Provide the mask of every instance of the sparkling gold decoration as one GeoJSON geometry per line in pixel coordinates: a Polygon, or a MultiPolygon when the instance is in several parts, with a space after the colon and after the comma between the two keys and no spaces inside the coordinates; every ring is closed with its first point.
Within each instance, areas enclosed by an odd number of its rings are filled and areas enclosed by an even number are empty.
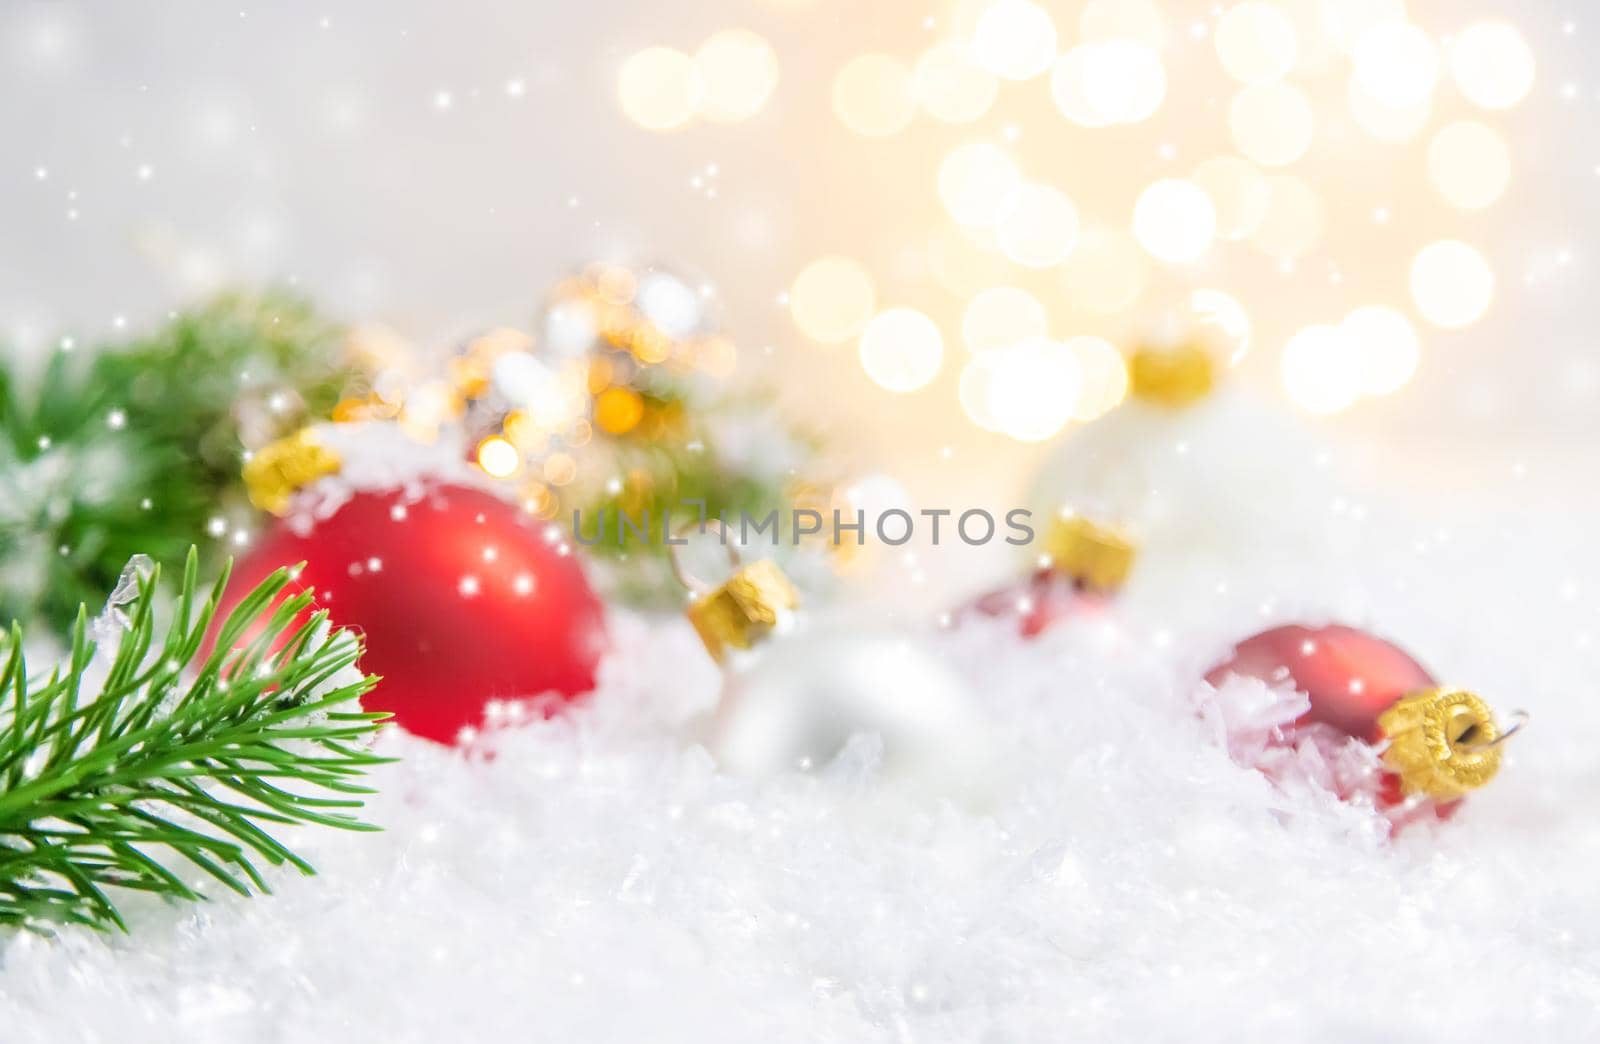
{"type": "Polygon", "coordinates": [[[479,466],[486,473],[495,478],[506,478],[515,474],[521,467],[520,455],[512,442],[502,436],[492,436],[479,441],[476,452],[476,458],[479,466]]]}
{"type": "MultiPolygon", "coordinates": [[[[626,354],[637,366],[665,366],[675,373],[691,373],[705,368],[708,361],[721,371],[730,371],[736,356],[731,342],[712,333],[695,333],[675,337],[650,317],[641,305],[640,280],[636,274],[618,265],[592,265],[580,275],[560,282],[552,294],[552,308],[584,317],[602,348],[626,354]]],[[[609,383],[617,383],[627,376],[627,367],[618,368],[618,360],[599,355],[591,364],[590,389],[597,393],[609,383]]]]}
{"type": "Polygon", "coordinates": [[[460,354],[452,358],[449,363],[451,385],[459,401],[479,398],[488,393],[495,361],[514,352],[532,352],[535,346],[533,338],[522,331],[501,327],[492,329],[471,339],[460,354]]]}
{"type": "Polygon", "coordinates": [[[349,423],[372,420],[393,418],[399,414],[401,409],[400,404],[390,402],[375,393],[370,393],[364,396],[344,398],[334,406],[330,419],[337,423],[349,423]]]}
{"type": "Polygon", "coordinates": [[[645,399],[642,419],[633,432],[635,437],[649,443],[654,443],[669,438],[680,439],[686,435],[688,427],[688,413],[682,400],[667,400],[645,399]]]}
{"type": "Polygon", "coordinates": [[[578,465],[574,457],[566,452],[556,452],[547,457],[543,466],[543,475],[546,482],[557,487],[568,485],[577,477],[578,465]]]}
{"type": "Polygon", "coordinates": [[[638,426],[645,413],[645,403],[639,393],[630,388],[613,385],[604,389],[596,398],[594,404],[594,423],[602,431],[611,435],[624,435],[638,426]]]}
{"type": "Polygon", "coordinates": [[[287,514],[294,493],[322,476],[338,472],[342,462],[337,453],[321,443],[310,429],[303,430],[273,442],[255,453],[244,465],[243,478],[249,499],[259,508],[280,516],[287,514]]]}
{"type": "Polygon", "coordinates": [[[1121,587],[1131,570],[1137,555],[1136,545],[1124,534],[1080,516],[1056,519],[1047,533],[1045,545],[1054,569],[1083,585],[1098,591],[1109,592],[1121,587]]]}
{"type": "Polygon", "coordinates": [[[1496,742],[1502,735],[1489,706],[1476,695],[1459,689],[1438,688],[1409,693],[1381,715],[1378,723],[1390,741],[1382,759],[1400,776],[1402,787],[1407,794],[1421,793],[1438,800],[1452,800],[1491,781],[1499,769],[1502,754],[1496,742]]]}
{"type": "Polygon", "coordinates": [[[782,570],[770,559],[763,559],[740,568],[723,584],[692,603],[685,612],[711,655],[719,661],[724,658],[728,649],[748,649],[772,630],[780,618],[780,613],[795,609],[799,603],[798,593],[782,570]]]}
{"type": "Polygon", "coordinates": [[[554,519],[559,508],[559,499],[555,492],[542,482],[535,481],[527,484],[521,489],[521,503],[523,508],[529,515],[544,520],[554,519]]]}
{"type": "Polygon", "coordinates": [[[671,273],[652,269],[637,271],[617,264],[595,264],[562,281],[552,290],[540,340],[516,329],[494,328],[472,339],[451,362],[446,388],[471,433],[480,439],[476,462],[492,478],[538,478],[540,489],[523,495],[531,513],[544,517],[559,517],[569,497],[586,498],[605,477],[585,479],[583,472],[593,470],[595,455],[578,453],[599,435],[620,442],[651,444],[688,437],[690,388],[678,379],[699,375],[720,379],[730,376],[738,362],[734,343],[711,329],[701,290],[671,273]]]}
{"type": "Polygon", "coordinates": [[[1216,378],[1216,365],[1208,353],[1196,345],[1190,344],[1174,348],[1141,348],[1135,351],[1129,361],[1129,387],[1132,394],[1143,401],[1172,408],[1181,408],[1199,401],[1212,391],[1216,378]]]}

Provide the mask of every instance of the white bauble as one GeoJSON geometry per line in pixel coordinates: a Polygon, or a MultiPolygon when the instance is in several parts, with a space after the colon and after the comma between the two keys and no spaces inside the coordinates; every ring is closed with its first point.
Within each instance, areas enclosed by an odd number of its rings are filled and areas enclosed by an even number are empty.
{"type": "Polygon", "coordinates": [[[731,657],[724,694],[707,743],[726,772],[751,777],[766,777],[802,768],[826,766],[858,734],[877,736],[882,741],[882,776],[893,786],[946,795],[972,794],[987,787],[994,760],[989,726],[965,680],[919,639],[909,636],[801,626],[790,633],[773,635],[753,649],[731,657]]]}
{"type": "Polygon", "coordinates": [[[1184,408],[1163,407],[1132,400],[1108,415],[1065,437],[1038,473],[1030,501],[1036,517],[1046,518],[1062,509],[1129,526],[1146,550],[1166,544],[1215,550],[1258,542],[1265,533],[1304,528],[1292,509],[1297,499],[1326,496],[1327,450],[1293,417],[1229,388],[1184,408]]]}

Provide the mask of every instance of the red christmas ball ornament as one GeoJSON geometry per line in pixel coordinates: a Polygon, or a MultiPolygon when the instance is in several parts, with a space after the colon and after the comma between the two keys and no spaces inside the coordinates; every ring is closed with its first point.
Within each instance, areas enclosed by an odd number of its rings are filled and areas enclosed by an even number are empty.
{"type": "Polygon", "coordinates": [[[1314,627],[1291,625],[1270,629],[1239,642],[1230,658],[1209,670],[1205,680],[1218,687],[1230,676],[1252,677],[1273,686],[1291,685],[1309,700],[1309,708],[1279,733],[1277,745],[1288,746],[1319,739],[1355,740],[1369,745],[1378,756],[1379,771],[1368,781],[1339,780],[1335,788],[1347,799],[1365,791],[1397,827],[1420,816],[1449,817],[1465,794],[1491,781],[1501,765],[1501,741],[1516,730],[1501,731],[1489,706],[1478,695],[1442,685],[1414,658],[1390,642],[1343,624],[1314,627]]]}
{"type": "Polygon", "coordinates": [[[1108,594],[1090,589],[1049,567],[1037,570],[1024,581],[989,592],[972,603],[970,611],[983,616],[1013,620],[1019,634],[1027,638],[1035,637],[1057,623],[1069,618],[1099,615],[1108,610],[1111,599],[1108,594]]]}
{"type": "Polygon", "coordinates": [[[551,696],[565,702],[592,689],[604,638],[603,612],[578,563],[561,542],[548,540],[527,515],[491,494],[465,486],[425,480],[405,490],[359,491],[329,515],[302,529],[280,520],[236,567],[229,592],[239,599],[274,569],[305,562],[293,585],[310,593],[338,625],[363,631],[366,649],[360,666],[383,679],[364,701],[369,709],[386,711],[409,732],[443,742],[455,742],[466,729],[480,727],[490,702],[551,696]]]}
{"type": "Polygon", "coordinates": [[[1137,554],[1134,544],[1121,532],[1077,515],[1055,519],[1046,535],[1046,561],[1023,581],[987,593],[971,604],[968,613],[1013,620],[1021,636],[1032,638],[1064,619],[1099,616],[1108,610],[1112,597],[1125,581],[1137,554]]]}

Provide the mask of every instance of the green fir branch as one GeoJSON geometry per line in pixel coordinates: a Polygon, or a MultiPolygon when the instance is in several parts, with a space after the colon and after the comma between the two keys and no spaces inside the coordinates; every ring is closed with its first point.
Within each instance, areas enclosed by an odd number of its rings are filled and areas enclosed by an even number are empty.
{"type": "Polygon", "coordinates": [[[267,401],[280,394],[285,427],[326,414],[357,375],[338,350],[344,332],[296,296],[270,292],[225,294],[190,312],[181,313],[146,337],[104,346],[62,344],[34,367],[0,350],[0,488],[0,620],[15,618],[64,633],[82,602],[95,602],[115,581],[124,563],[137,552],[176,562],[190,545],[200,544],[206,575],[215,575],[226,546],[206,533],[208,520],[242,511],[240,415],[268,411],[267,401]]]}
{"type": "Polygon", "coordinates": [[[363,743],[386,715],[362,712],[357,701],[377,680],[353,670],[363,647],[355,633],[333,629],[306,593],[283,597],[290,571],[280,569],[242,600],[223,622],[212,652],[200,655],[226,582],[226,574],[199,603],[199,557],[192,547],[171,619],[162,629],[156,624],[158,569],[139,577],[128,609],[109,608],[111,622],[92,625],[81,606],[65,662],[43,677],[28,676],[21,625],[0,640],[0,913],[0,925],[41,929],[52,922],[127,929],[114,892],[121,888],[183,900],[200,900],[205,877],[239,894],[269,891],[261,868],[285,864],[311,874],[312,866],[267,832],[270,827],[311,824],[358,830],[376,829],[355,816],[369,790],[360,780],[366,769],[387,760],[369,752],[363,743]],[[113,656],[95,658],[95,635],[118,642],[113,656]]]}

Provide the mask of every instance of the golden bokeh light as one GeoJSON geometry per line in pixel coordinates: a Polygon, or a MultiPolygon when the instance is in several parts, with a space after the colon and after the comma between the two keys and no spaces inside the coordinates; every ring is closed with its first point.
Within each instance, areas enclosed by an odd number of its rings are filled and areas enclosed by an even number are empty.
{"type": "Polygon", "coordinates": [[[904,129],[914,117],[917,103],[914,95],[910,70],[898,59],[887,54],[869,53],[853,58],[835,74],[832,86],[832,103],[835,114],[848,129],[864,137],[887,137],[904,129]]]}
{"type": "Polygon", "coordinates": [[[1316,77],[1329,71],[1341,56],[1341,50],[1325,28],[1322,6],[1324,0],[1271,0],[1272,4],[1289,18],[1294,27],[1297,40],[1297,58],[1294,72],[1316,77]]]}
{"type": "Polygon", "coordinates": [[[1112,121],[1091,98],[1090,81],[1095,78],[1094,66],[1098,60],[1094,49],[1081,45],[1072,49],[1054,64],[1050,78],[1050,89],[1053,102],[1062,115],[1077,125],[1090,128],[1108,126],[1112,121]]]}
{"type": "Polygon", "coordinates": [[[1461,328],[1473,324],[1486,313],[1494,297],[1495,279],[1492,269],[1479,251],[1467,243],[1451,240],[1432,243],[1420,251],[1411,265],[1410,283],[1413,299],[1420,313],[1432,324],[1447,329],[1461,328]]]}
{"type": "Polygon", "coordinates": [[[1126,363],[1121,352],[1109,342],[1099,337],[1083,335],[1070,338],[1064,344],[1075,358],[1081,378],[1081,387],[1073,413],[1073,419],[1082,422],[1091,421],[1111,411],[1125,399],[1128,391],[1129,381],[1126,363]]]}
{"type": "Polygon", "coordinates": [[[1367,306],[1355,310],[1339,324],[1339,333],[1360,359],[1361,389],[1363,394],[1377,396],[1392,394],[1408,383],[1417,370],[1420,357],[1420,340],[1412,323],[1398,311],[1384,306],[1367,306]]]}
{"type": "Polygon", "coordinates": [[[931,48],[920,57],[913,71],[913,88],[916,99],[930,116],[943,122],[958,124],[977,120],[990,110],[998,93],[999,85],[996,76],[978,63],[970,47],[957,41],[947,41],[931,48]]]}
{"type": "Polygon", "coordinates": [[[1438,77],[1440,55],[1433,41],[1422,29],[1408,23],[1392,21],[1375,26],[1360,38],[1353,53],[1354,69],[1353,77],[1363,93],[1390,109],[1408,109],[1424,103],[1430,96],[1438,77]]]}
{"type": "Polygon", "coordinates": [[[1166,93],[1166,75],[1159,54],[1144,44],[1134,40],[1111,40],[1077,46],[1057,62],[1051,71],[1050,86],[1052,99],[1063,115],[1076,124],[1089,128],[1142,122],[1160,109],[1166,93]]]}
{"type": "Polygon", "coordinates": [[[871,318],[876,306],[876,290],[871,274],[858,262],[847,257],[831,256],[813,261],[801,271],[790,288],[788,305],[796,325],[811,339],[827,344],[844,343],[857,335],[871,318]]]}
{"type": "Polygon", "coordinates": [[[1132,40],[1158,53],[1166,46],[1167,36],[1165,20],[1159,7],[1151,0],[1089,0],[1079,16],[1079,36],[1082,41],[1090,43],[1114,40],[1132,40]]]}
{"type": "Polygon", "coordinates": [[[520,492],[520,503],[523,510],[534,517],[547,520],[555,517],[559,509],[559,497],[543,483],[535,481],[523,487],[520,492]]]}
{"type": "Polygon", "coordinates": [[[1082,390],[1082,374],[1076,354],[1065,344],[1042,337],[1034,337],[975,356],[963,368],[958,393],[962,409],[977,426],[1023,441],[1041,441],[1055,435],[1074,418],[1082,390]]]}
{"type": "Polygon", "coordinates": [[[779,71],[777,55],[765,39],[748,30],[732,29],[715,33],[704,42],[694,55],[694,61],[703,83],[703,99],[699,112],[707,120],[726,123],[738,122],[754,117],[764,106],[777,86],[779,71]]]}
{"type": "Polygon", "coordinates": [[[1281,378],[1285,391],[1296,405],[1314,414],[1328,415],[1340,412],[1360,399],[1363,388],[1363,367],[1360,355],[1335,326],[1317,325],[1300,330],[1285,346],[1281,360],[1281,378]]]}
{"type": "Polygon", "coordinates": [[[1433,136],[1428,151],[1428,172],[1432,184],[1446,202],[1461,209],[1475,210],[1490,206],[1504,194],[1511,177],[1510,150],[1504,138],[1491,127],[1476,121],[1457,121],[1444,127],[1433,136]]]}
{"type": "Polygon", "coordinates": [[[1022,177],[1015,164],[1003,149],[987,143],[970,143],[958,147],[946,156],[938,171],[938,193],[947,211],[960,224],[992,228],[1022,185],[1022,177]]]}
{"type": "MultiPolygon", "coordinates": [[[[1202,345],[1218,367],[1239,362],[1257,325],[1281,350],[1279,379],[1290,400],[1313,414],[1335,414],[1370,396],[1395,395],[1417,375],[1424,327],[1461,328],[1480,320],[1494,301],[1497,278],[1484,251],[1427,227],[1444,209],[1477,212],[1507,198],[1514,170],[1508,137],[1488,111],[1514,107],[1535,85],[1535,55],[1509,21],[1441,21],[1407,0],[1220,0],[1183,12],[1164,0],[951,0],[918,18],[926,35],[899,53],[844,53],[830,83],[832,113],[854,135],[884,139],[922,123],[905,141],[912,167],[885,165],[874,187],[894,193],[907,169],[934,170],[910,190],[939,200],[932,215],[906,204],[912,239],[865,257],[821,256],[800,270],[782,300],[801,334],[820,345],[854,344],[864,374],[885,391],[910,394],[940,380],[948,340],[964,344],[957,383],[961,410],[983,429],[1027,442],[1106,414],[1128,395],[1134,349],[1202,345]],[[1366,285],[1389,270],[1359,256],[1365,231],[1408,238],[1407,288],[1366,285]],[[944,288],[952,299],[890,308],[882,299],[890,280],[904,290],[944,288]],[[1151,125],[1089,137],[1040,117],[1043,91],[1065,119],[1087,130],[1151,125]],[[1274,327],[1286,309],[1327,319],[1284,340],[1274,327]],[[1316,303],[1359,292],[1387,305],[1345,299],[1332,311],[1316,303]],[[1237,293],[1197,288],[1215,280],[1237,293]]],[[[617,91],[627,119],[650,130],[746,121],[770,110],[780,79],[780,59],[766,38],[742,28],[712,33],[691,56],[664,46],[638,51],[620,66],[617,91]]],[[[516,407],[522,438],[474,449],[483,469],[508,468],[556,487],[550,451],[570,447],[541,420],[540,398],[559,382],[528,369],[516,407]]],[[[589,386],[584,415],[597,436],[655,424],[654,400],[623,400],[626,374],[589,386]]],[[[724,375],[738,363],[730,341],[704,338],[704,346],[674,356],[683,369],[724,375]]],[[[607,307],[636,307],[642,284],[595,302],[582,343],[593,341],[607,307]]],[[[710,165],[692,183],[712,199],[710,165]]],[[[662,351],[684,339],[662,326],[662,351]]]]}
{"type": "Polygon", "coordinates": [[[1030,337],[1042,336],[1047,332],[1048,320],[1045,307],[1035,296],[1019,288],[1008,286],[989,287],[975,295],[967,304],[962,317],[962,337],[970,351],[978,353],[1012,344],[1030,337]]]}
{"type": "Polygon", "coordinates": [[[1366,35],[1382,25],[1404,21],[1406,16],[1405,0],[1315,0],[1322,30],[1338,50],[1348,53],[1354,51],[1366,35]]]}
{"type": "Polygon", "coordinates": [[[1079,219],[1076,206],[1063,192],[1051,186],[1031,184],[1018,189],[998,216],[995,232],[1002,253],[1014,263],[1030,268],[1050,268],[1067,257],[1076,243],[1079,231],[1079,219]]]}
{"type": "Polygon", "coordinates": [[[577,476],[578,469],[576,460],[572,455],[565,452],[557,452],[550,455],[545,461],[542,469],[545,481],[557,486],[563,486],[571,483],[577,476]]]}
{"type": "Polygon", "coordinates": [[[507,413],[502,423],[502,431],[505,437],[511,441],[514,446],[525,448],[542,446],[547,440],[546,434],[533,420],[528,414],[521,410],[514,409],[507,413]]]}
{"type": "Polygon", "coordinates": [[[532,423],[547,431],[562,430],[584,413],[586,407],[583,394],[584,366],[573,361],[559,362],[554,365],[525,352],[513,352],[501,356],[493,363],[493,385],[510,405],[524,412],[532,423]]]}
{"type": "Polygon", "coordinates": [[[1314,138],[1316,127],[1315,115],[1310,102],[1302,91],[1288,83],[1274,82],[1243,87],[1235,96],[1229,108],[1229,128],[1236,146],[1245,157],[1263,166],[1283,166],[1294,162],[1306,154],[1314,138]]]}
{"type": "Polygon", "coordinates": [[[1116,315],[1133,307],[1143,293],[1148,279],[1148,264],[1145,254],[1131,234],[1117,227],[1098,225],[1085,228],[1077,246],[1061,267],[1061,283],[1069,305],[1077,311],[1095,315],[1116,315]]]}
{"type": "Polygon", "coordinates": [[[890,392],[903,393],[915,391],[927,385],[938,374],[943,358],[943,343],[938,327],[929,317],[914,309],[901,307],[886,310],[873,317],[862,332],[859,344],[859,357],[864,370],[873,382],[890,392]]]}
{"type": "Polygon", "coordinates": [[[958,384],[958,402],[963,412],[971,422],[982,430],[999,433],[1001,428],[990,393],[994,375],[1001,365],[1002,357],[1000,350],[981,353],[967,361],[961,371],[958,384]]]}
{"type": "Polygon", "coordinates": [[[1267,213],[1271,194],[1269,180],[1259,169],[1246,160],[1232,156],[1218,156],[1204,162],[1194,172],[1192,180],[1204,190],[1211,199],[1216,212],[1218,237],[1228,240],[1245,239],[1257,229],[1267,213]]]}
{"type": "Polygon", "coordinates": [[[1306,255],[1319,243],[1326,231],[1327,221],[1326,206],[1321,196],[1305,180],[1293,175],[1275,175],[1267,178],[1269,193],[1267,210],[1260,223],[1251,235],[1251,242],[1264,253],[1280,260],[1292,260],[1306,255]]]}
{"type": "Polygon", "coordinates": [[[1490,110],[1508,110],[1526,97],[1532,87],[1536,73],[1535,56],[1518,30],[1505,22],[1482,22],[1468,27],[1457,35],[1450,47],[1448,58],[1451,75],[1461,93],[1474,104],[1490,110]]]}
{"type": "Polygon", "coordinates": [[[476,457],[479,467],[487,474],[495,478],[506,478],[515,474],[521,468],[521,457],[515,446],[505,438],[498,436],[491,436],[480,441],[476,449],[476,457]]]}
{"type": "Polygon", "coordinates": [[[1076,356],[1062,343],[1044,338],[1031,338],[1001,352],[1000,364],[991,381],[989,391],[992,407],[1000,417],[1003,433],[1021,441],[1042,441],[1059,433],[1073,417],[1079,400],[1082,378],[1076,356]]]}
{"type": "Polygon", "coordinates": [[[1045,8],[1028,0],[990,0],[975,24],[973,39],[974,53],[980,65],[997,76],[1012,80],[1026,80],[1043,73],[1056,57],[1057,35],[1056,26],[1045,8]]]}
{"type": "Polygon", "coordinates": [[[1153,256],[1168,263],[1181,264],[1196,261],[1210,248],[1217,231],[1216,211],[1207,193],[1193,182],[1177,179],[1165,179],[1154,183],[1145,189],[1136,202],[1133,218],[1133,232],[1140,244],[1153,256]]]}
{"type": "Polygon", "coordinates": [[[1242,303],[1226,292],[1212,288],[1202,288],[1189,293],[1184,303],[1180,331],[1194,339],[1218,361],[1229,367],[1236,366],[1247,354],[1251,345],[1252,325],[1249,315],[1242,303]]]}
{"type": "Polygon", "coordinates": [[[1347,99],[1352,118],[1361,129],[1377,140],[1395,143],[1410,141],[1425,127],[1432,114],[1433,107],[1431,94],[1410,105],[1400,106],[1390,105],[1368,93],[1358,79],[1352,77],[1348,84],[1347,99]]]}
{"type": "Polygon", "coordinates": [[[1230,8],[1219,21],[1214,32],[1214,43],[1220,62],[1231,77],[1245,84],[1258,84],[1278,80],[1294,69],[1298,58],[1299,42],[1294,23],[1282,9],[1269,3],[1250,0],[1230,8]]]}
{"type": "Polygon", "coordinates": [[[635,390],[621,386],[612,386],[605,389],[595,398],[593,413],[595,426],[609,435],[623,435],[635,429],[643,419],[645,408],[642,396],[635,390]]]}
{"type": "Polygon", "coordinates": [[[639,126],[655,131],[670,131],[688,124],[698,112],[704,99],[705,84],[699,69],[692,58],[683,52],[667,47],[651,47],[636,53],[623,62],[618,74],[618,96],[624,114],[639,126]]]}

